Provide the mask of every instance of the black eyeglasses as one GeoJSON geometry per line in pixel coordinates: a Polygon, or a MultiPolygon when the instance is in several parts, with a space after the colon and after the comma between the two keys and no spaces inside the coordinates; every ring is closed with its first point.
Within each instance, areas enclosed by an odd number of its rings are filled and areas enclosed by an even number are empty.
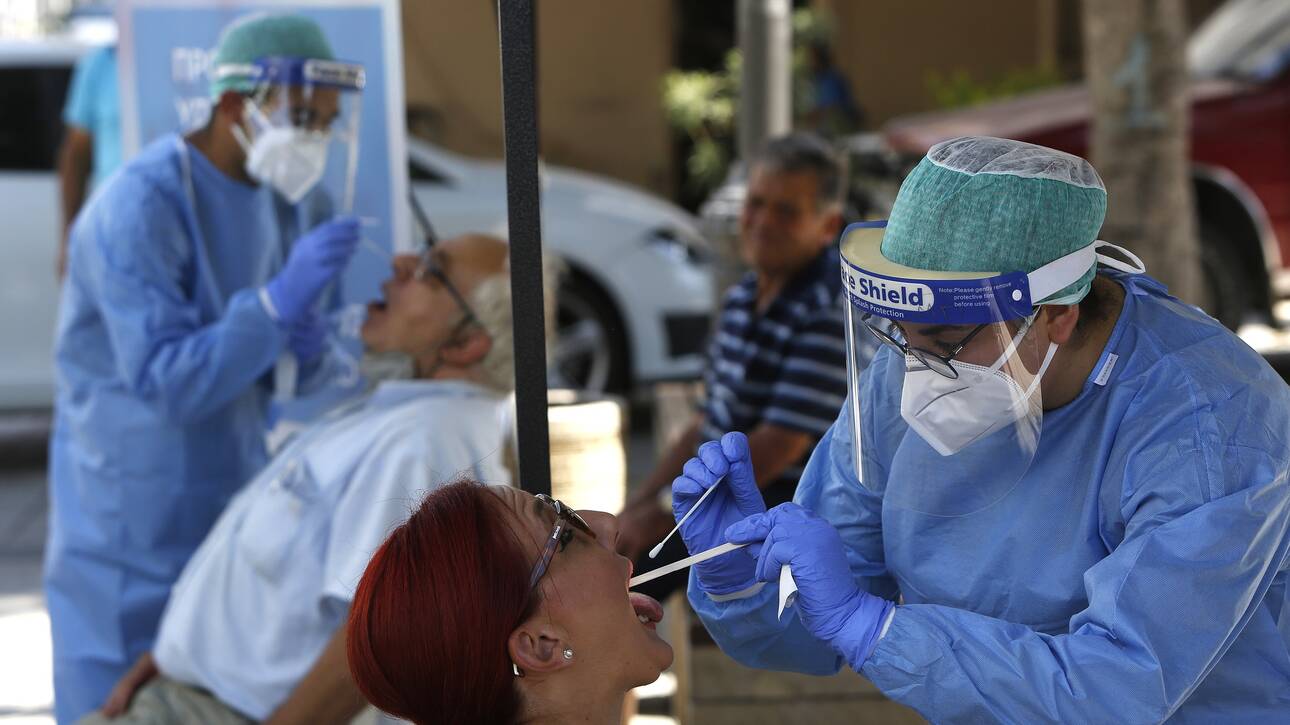
{"type": "Polygon", "coordinates": [[[596,535],[582,517],[573,509],[545,494],[537,494],[536,498],[555,509],[555,524],[540,556],[532,570],[530,578],[530,591],[535,588],[539,581],[546,572],[557,549],[562,549],[572,537],[575,530],[581,531],[595,540],[596,535]]]}
{"type": "Polygon", "coordinates": [[[952,365],[952,361],[980,331],[990,325],[986,324],[978,325],[944,355],[909,345],[899,327],[884,318],[877,318],[872,315],[866,315],[862,320],[866,328],[872,334],[881,342],[893,346],[904,354],[912,357],[930,370],[950,379],[958,379],[958,373],[952,365]],[[875,320],[881,320],[875,324],[875,320]],[[887,327],[881,327],[885,323],[887,327]]]}
{"type": "Polygon", "coordinates": [[[462,309],[464,316],[458,327],[463,327],[469,324],[480,324],[478,318],[456,286],[451,282],[433,254],[434,248],[433,244],[427,244],[421,254],[418,265],[413,275],[414,279],[421,281],[428,276],[432,277],[445,288],[458,306],[462,309]]]}

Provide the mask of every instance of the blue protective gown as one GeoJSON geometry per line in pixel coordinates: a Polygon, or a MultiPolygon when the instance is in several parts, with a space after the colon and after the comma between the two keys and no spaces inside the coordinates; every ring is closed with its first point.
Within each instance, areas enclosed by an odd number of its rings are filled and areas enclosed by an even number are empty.
{"type": "MultiPolygon", "coordinates": [[[[50,451],[51,518],[45,565],[45,582],[53,639],[56,712],[59,723],[69,723],[102,704],[112,685],[138,656],[150,648],[172,583],[236,489],[265,464],[264,423],[274,363],[284,350],[286,337],[260,303],[259,290],[281,266],[291,241],[327,213],[321,194],[292,209],[265,187],[254,187],[229,179],[195,150],[171,136],[152,144],[95,194],[75,222],[70,241],[70,266],[61,301],[56,342],[57,397],[50,451]]],[[[300,392],[321,384],[339,369],[326,358],[307,373],[300,392]]]]}
{"type": "MultiPolygon", "coordinates": [[[[843,413],[814,451],[795,498],[832,522],[840,530],[856,580],[873,593],[903,602],[861,672],[889,696],[936,722],[1085,723],[1290,723],[1290,561],[1290,389],[1250,348],[1211,319],[1171,297],[1151,278],[1110,275],[1127,289],[1123,310],[1098,364],[1075,401],[1044,413],[1042,437],[1033,465],[1020,481],[965,480],[926,461],[935,454],[902,423],[898,386],[880,384],[903,360],[884,349],[866,373],[861,390],[865,485],[856,481],[850,416],[843,413]]],[[[835,673],[844,662],[826,645],[810,636],[795,615],[776,622],[777,586],[769,585],[752,598],[713,603],[690,578],[690,600],[723,650],[745,665],[820,674],[835,673]]]]}

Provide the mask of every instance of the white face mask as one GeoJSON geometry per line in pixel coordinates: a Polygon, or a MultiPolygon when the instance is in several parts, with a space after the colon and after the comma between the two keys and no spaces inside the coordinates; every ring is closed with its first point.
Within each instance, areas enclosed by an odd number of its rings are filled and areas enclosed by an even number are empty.
{"type": "Polygon", "coordinates": [[[254,139],[248,142],[241,128],[234,127],[234,133],[247,155],[245,167],[248,174],[258,182],[270,185],[293,204],[297,203],[321,180],[326,168],[330,135],[325,132],[309,131],[293,127],[282,127],[271,124],[258,109],[248,103],[246,107],[248,119],[257,130],[254,139]]]}
{"type": "Polygon", "coordinates": [[[942,456],[954,455],[974,442],[1021,420],[1025,416],[1039,414],[1040,400],[1034,394],[1058,347],[1051,342],[1038,372],[1029,387],[1024,389],[1010,376],[1000,369],[1030,326],[1026,325],[1013,339],[1008,348],[994,365],[987,367],[957,361],[953,363],[959,378],[951,379],[923,367],[911,358],[907,358],[907,367],[916,365],[922,369],[906,370],[902,386],[901,413],[905,422],[942,456]]]}

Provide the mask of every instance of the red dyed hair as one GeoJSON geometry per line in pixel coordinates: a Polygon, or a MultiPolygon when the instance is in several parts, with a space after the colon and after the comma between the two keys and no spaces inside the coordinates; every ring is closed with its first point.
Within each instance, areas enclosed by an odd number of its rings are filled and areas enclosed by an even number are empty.
{"type": "Polygon", "coordinates": [[[499,498],[474,481],[458,481],[431,492],[407,522],[395,529],[371,560],[357,588],[347,624],[347,655],[353,679],[366,698],[380,710],[421,725],[436,723],[498,725],[517,722],[521,704],[506,643],[512,631],[535,607],[527,585],[530,562],[509,523],[510,513],[499,498]]]}

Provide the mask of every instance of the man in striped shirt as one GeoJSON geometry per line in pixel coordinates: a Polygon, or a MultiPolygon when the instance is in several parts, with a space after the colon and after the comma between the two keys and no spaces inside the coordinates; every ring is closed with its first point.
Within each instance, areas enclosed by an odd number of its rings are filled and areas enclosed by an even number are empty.
{"type": "MultiPolygon", "coordinates": [[[[636,489],[620,517],[619,551],[636,560],[640,573],[687,555],[679,537],[674,537],[657,560],[639,560],[640,555],[659,541],[675,523],[671,513],[658,499],[703,441],[719,439],[724,432],[739,430],[748,435],[754,469],[768,508],[791,499],[806,458],[837,415],[847,393],[844,312],[837,247],[845,179],[840,161],[826,142],[810,134],[792,134],[771,140],[752,162],[739,230],[741,255],[752,271],[726,293],[708,351],[704,401],[691,424],[671,446],[645,481],[636,489]]],[[[664,595],[685,582],[684,574],[661,578],[651,594],[664,595]]]]}

